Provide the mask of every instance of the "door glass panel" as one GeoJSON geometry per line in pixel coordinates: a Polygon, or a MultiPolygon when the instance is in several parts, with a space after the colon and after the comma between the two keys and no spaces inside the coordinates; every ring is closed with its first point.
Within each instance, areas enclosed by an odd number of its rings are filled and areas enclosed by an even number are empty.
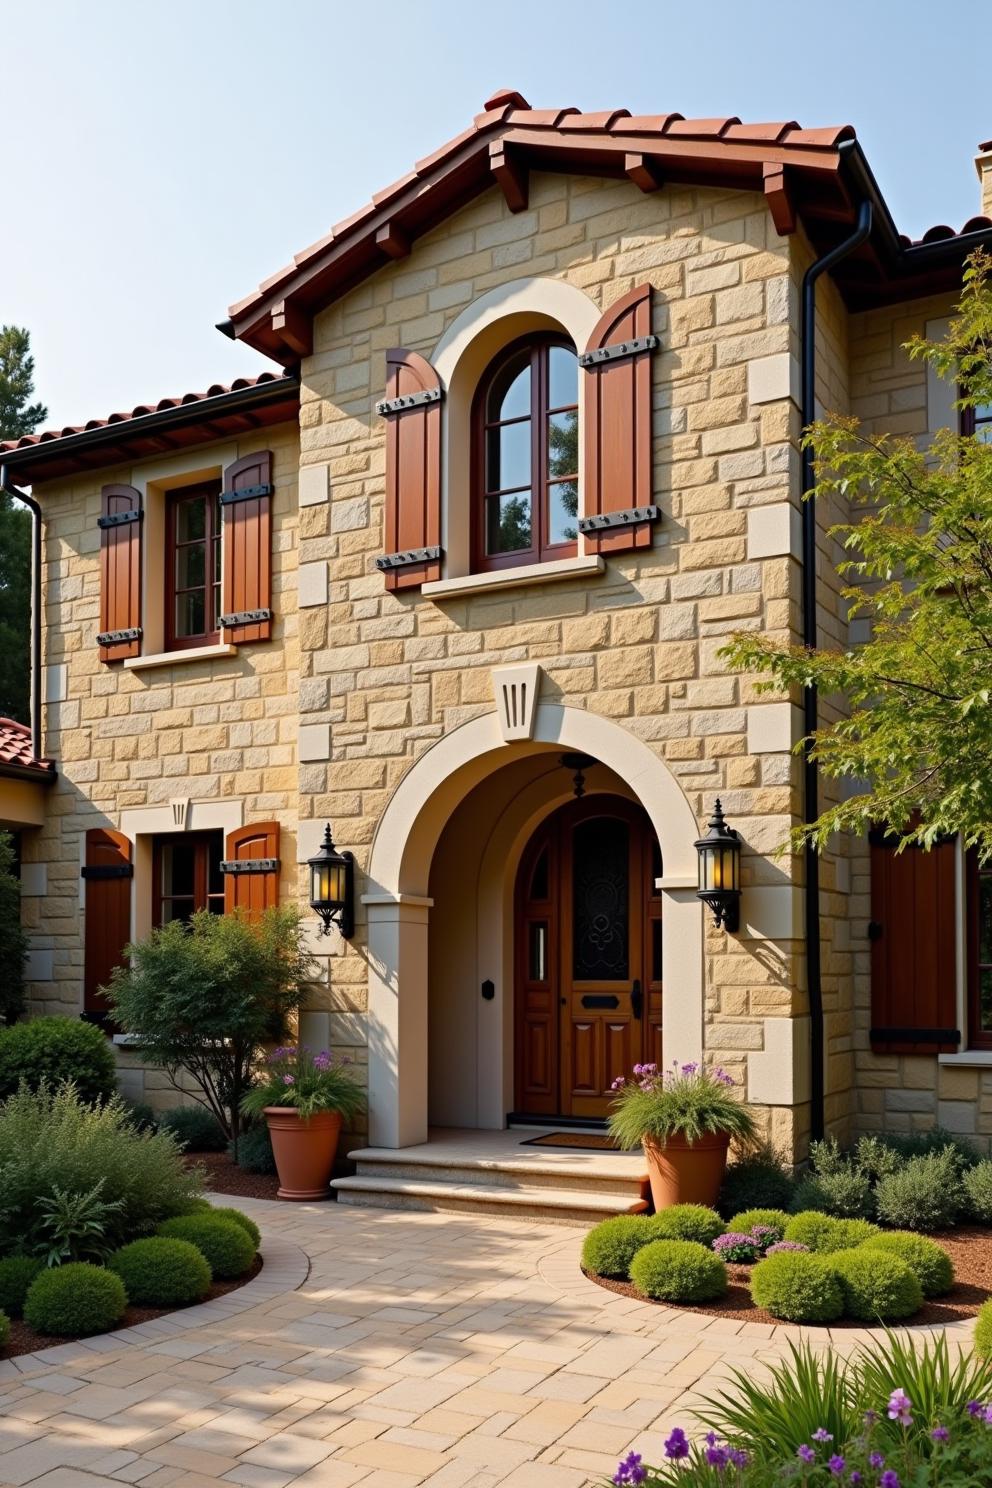
{"type": "Polygon", "coordinates": [[[533,982],[546,982],[548,973],[548,922],[532,922],[529,927],[528,971],[529,980],[533,982]]]}
{"type": "Polygon", "coordinates": [[[521,421],[489,429],[487,436],[487,456],[486,487],[487,491],[501,491],[518,489],[529,485],[531,478],[531,424],[529,418],[521,421]]]}
{"type": "Polygon", "coordinates": [[[553,409],[567,407],[578,402],[578,367],[576,353],[567,347],[552,346],[549,351],[549,407],[553,409]]]}
{"type": "Polygon", "coordinates": [[[576,541],[578,532],[577,524],[578,494],[577,482],[571,481],[563,481],[551,484],[548,489],[548,499],[549,511],[548,516],[549,544],[554,544],[576,541]]]}
{"type": "Polygon", "coordinates": [[[662,982],[662,921],[656,918],[651,921],[651,981],[656,982],[662,982]]]}
{"type": "Polygon", "coordinates": [[[629,831],[627,823],[615,818],[603,817],[576,826],[573,836],[573,976],[575,980],[613,981],[629,979],[629,831]]]}
{"type": "Polygon", "coordinates": [[[534,867],[531,879],[529,899],[539,901],[547,901],[549,893],[549,879],[548,850],[546,846],[542,851],[534,867]]]}
{"type": "Polygon", "coordinates": [[[525,550],[531,548],[531,502],[530,491],[511,495],[488,497],[486,504],[486,529],[487,537],[486,550],[489,555],[525,550]]]}

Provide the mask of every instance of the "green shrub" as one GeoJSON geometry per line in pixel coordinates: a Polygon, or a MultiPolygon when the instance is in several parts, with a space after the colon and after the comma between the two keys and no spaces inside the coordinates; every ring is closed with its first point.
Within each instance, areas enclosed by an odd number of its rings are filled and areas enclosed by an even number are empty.
{"type": "Polygon", "coordinates": [[[0,1308],[0,1348],[6,1343],[10,1332],[10,1319],[4,1311],[0,1308]]]}
{"type": "Polygon", "coordinates": [[[708,1247],[716,1237],[724,1232],[726,1227],[716,1211],[706,1206],[695,1204],[679,1204],[663,1210],[652,1217],[655,1238],[694,1241],[708,1247]]]}
{"type": "Polygon", "coordinates": [[[992,1162],[986,1159],[978,1163],[963,1173],[962,1177],[968,1214],[980,1223],[986,1225],[992,1225],[992,1162]]]}
{"type": "Polygon", "coordinates": [[[254,1123],[244,1127],[239,1136],[237,1143],[228,1143],[227,1152],[243,1171],[259,1174],[275,1175],[276,1167],[269,1133],[266,1123],[254,1123]]]}
{"type": "Polygon", "coordinates": [[[686,1303],[701,1303],[723,1295],[727,1288],[727,1269],[723,1261],[699,1242],[674,1239],[663,1239],[651,1242],[637,1251],[630,1265],[630,1280],[639,1291],[652,1299],[686,1303]]]}
{"type": "Polygon", "coordinates": [[[108,1262],[109,1267],[120,1276],[130,1301],[136,1305],[152,1307],[183,1306],[200,1300],[207,1295],[212,1280],[211,1268],[201,1250],[187,1240],[153,1236],[132,1242],[116,1252],[108,1262]]]}
{"type": "Polygon", "coordinates": [[[620,1215],[599,1223],[587,1234],[583,1243],[581,1263],[585,1270],[596,1275],[624,1279],[628,1277],[630,1264],[639,1248],[657,1238],[652,1231],[650,1218],[638,1215],[620,1215]]]}
{"type": "Polygon", "coordinates": [[[186,1169],[174,1140],[167,1134],[136,1131],[119,1096],[101,1106],[84,1105],[70,1085],[54,1091],[45,1085],[35,1093],[23,1089],[0,1105],[0,1172],[2,1176],[2,1202],[0,1206],[0,1251],[30,1250],[50,1245],[52,1234],[45,1201],[58,1194],[97,1195],[101,1207],[101,1243],[111,1249],[152,1230],[159,1221],[179,1212],[202,1187],[200,1176],[186,1169]]]}
{"type": "Polygon", "coordinates": [[[788,1209],[791,1205],[795,1182],[771,1149],[764,1149],[728,1166],[716,1206],[725,1219],[744,1210],[756,1208],[788,1209]]]}
{"type": "Polygon", "coordinates": [[[791,1216],[785,1230],[784,1239],[806,1245],[811,1251],[824,1254],[855,1247],[879,1233],[878,1227],[865,1220],[857,1219],[841,1219],[816,1211],[805,1211],[791,1216]]]}
{"type": "Polygon", "coordinates": [[[169,1219],[159,1226],[158,1234],[189,1241],[203,1253],[216,1279],[229,1279],[239,1277],[249,1270],[254,1260],[256,1249],[251,1237],[241,1225],[214,1215],[192,1214],[169,1219]]]}
{"type": "Polygon", "coordinates": [[[21,886],[14,871],[15,855],[11,835],[0,831],[0,1023],[12,1023],[23,1013],[25,1004],[24,986],[28,939],[21,920],[21,886]]]}
{"type": "Polygon", "coordinates": [[[24,1316],[29,1325],[40,1333],[72,1337],[107,1331],[117,1323],[125,1311],[127,1298],[123,1281],[114,1271],[85,1262],[78,1262],[42,1271],[29,1288],[24,1305],[24,1316]]]}
{"type": "Polygon", "coordinates": [[[884,1137],[876,1135],[865,1135],[860,1138],[855,1147],[853,1159],[856,1170],[876,1185],[878,1180],[901,1167],[905,1159],[899,1153],[884,1137]]]}
{"type": "Polygon", "coordinates": [[[883,1134],[877,1139],[893,1150],[903,1163],[915,1158],[932,1154],[949,1153],[960,1171],[977,1163],[982,1158],[974,1144],[964,1137],[938,1126],[926,1131],[909,1134],[883,1134]]]}
{"type": "Polygon", "coordinates": [[[872,1237],[862,1243],[861,1249],[887,1252],[895,1255],[909,1266],[919,1280],[925,1299],[946,1294],[954,1285],[954,1269],[950,1257],[944,1249],[934,1241],[924,1236],[905,1231],[887,1231],[872,1237]]]}
{"type": "Polygon", "coordinates": [[[24,1300],[31,1284],[43,1268],[43,1261],[38,1257],[16,1254],[0,1260],[0,1309],[11,1317],[20,1317],[23,1311],[24,1300]]]}
{"type": "Polygon", "coordinates": [[[126,1101],[128,1118],[137,1131],[157,1131],[159,1124],[158,1118],[152,1106],[145,1102],[126,1101]]]}
{"type": "Polygon", "coordinates": [[[835,1233],[837,1244],[836,1249],[850,1249],[860,1246],[880,1233],[878,1226],[870,1222],[860,1219],[842,1219],[837,1221],[838,1227],[835,1233]]]}
{"type": "Polygon", "coordinates": [[[913,1230],[926,1233],[954,1226],[966,1202],[966,1194],[961,1179],[960,1157],[954,1149],[946,1148],[912,1158],[899,1170],[881,1179],[876,1190],[879,1217],[887,1227],[913,1230]]]}
{"type": "Polygon", "coordinates": [[[251,1238],[256,1250],[260,1247],[261,1240],[261,1233],[257,1224],[246,1214],[234,1207],[222,1207],[208,1206],[214,1215],[221,1217],[241,1226],[251,1238]]]}
{"type": "Polygon", "coordinates": [[[755,1226],[762,1226],[774,1230],[778,1241],[784,1238],[786,1228],[790,1220],[790,1215],[783,1210],[772,1208],[752,1208],[736,1214],[728,1221],[727,1232],[737,1232],[750,1233],[755,1226]]]}
{"type": "Polygon", "coordinates": [[[751,1279],[751,1293],[754,1303],[778,1319],[798,1323],[826,1323],[840,1318],[843,1308],[843,1298],[839,1281],[827,1260],[821,1256],[799,1252],[782,1252],[766,1258],[755,1266],[751,1279]]]}
{"type": "Polygon", "coordinates": [[[918,1311],[924,1302],[920,1282],[908,1265],[896,1255],[865,1248],[834,1252],[829,1258],[829,1263],[839,1278],[844,1300],[844,1311],[847,1316],[865,1321],[891,1321],[906,1318],[918,1311]]]}
{"type": "Polygon", "coordinates": [[[876,1200],[872,1182],[864,1175],[849,1167],[843,1167],[826,1173],[804,1178],[797,1187],[793,1199],[794,1213],[812,1209],[841,1218],[873,1219],[876,1213],[876,1200]]]}
{"type": "Polygon", "coordinates": [[[977,1316],[974,1338],[974,1345],[975,1353],[983,1360],[992,1362],[992,1299],[982,1304],[977,1316]]]}
{"type": "Polygon", "coordinates": [[[0,1101],[16,1093],[23,1081],[34,1092],[45,1082],[54,1087],[67,1078],[72,1078],[81,1102],[107,1101],[117,1092],[116,1065],[110,1040],[95,1025],[63,1017],[44,1017],[0,1029],[0,1101]]]}
{"type": "Polygon", "coordinates": [[[171,1132],[181,1147],[186,1151],[223,1152],[227,1145],[227,1137],[217,1118],[203,1106],[193,1106],[173,1108],[162,1113],[159,1119],[159,1128],[171,1132]]]}

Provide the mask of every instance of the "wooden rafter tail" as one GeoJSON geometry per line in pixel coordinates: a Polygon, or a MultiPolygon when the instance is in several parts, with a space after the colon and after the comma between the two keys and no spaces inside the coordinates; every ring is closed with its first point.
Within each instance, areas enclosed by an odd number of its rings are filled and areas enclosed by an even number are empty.
{"type": "Polygon", "coordinates": [[[645,193],[652,192],[664,186],[664,175],[659,166],[650,156],[642,153],[627,153],[624,158],[624,167],[627,177],[645,193]]]}
{"type": "Polygon", "coordinates": [[[410,239],[397,222],[391,219],[378,229],[376,233],[376,244],[388,257],[394,260],[399,260],[408,256],[411,250],[410,239]]]}
{"type": "Polygon", "coordinates": [[[776,230],[780,236],[788,236],[795,232],[797,225],[797,216],[788,183],[785,166],[779,163],[765,162],[763,169],[764,192],[776,230]]]}
{"type": "Polygon", "coordinates": [[[505,147],[503,140],[491,142],[489,156],[491,173],[502,192],[508,208],[513,214],[527,209],[529,197],[528,170],[517,153],[505,147]]]}

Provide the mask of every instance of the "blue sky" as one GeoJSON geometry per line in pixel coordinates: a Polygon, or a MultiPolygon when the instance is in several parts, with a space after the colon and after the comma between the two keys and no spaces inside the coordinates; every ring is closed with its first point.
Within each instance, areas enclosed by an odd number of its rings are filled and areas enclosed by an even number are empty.
{"type": "Polygon", "coordinates": [[[516,87],[536,106],[627,107],[633,112],[679,111],[688,117],[736,114],[747,120],[796,119],[806,126],[853,122],[900,229],[915,237],[936,221],[959,226],[978,209],[978,184],[972,161],[978,141],[992,137],[987,5],[971,0],[943,6],[918,0],[836,0],[815,6],[787,0],[654,0],[506,0],[490,6],[386,0],[346,4],[275,0],[49,0],[31,5],[5,0],[2,24],[4,79],[0,320],[29,327],[37,364],[37,386],[55,424],[77,421],[270,366],[213,329],[232,302],[463,126],[497,87],[516,87]]]}

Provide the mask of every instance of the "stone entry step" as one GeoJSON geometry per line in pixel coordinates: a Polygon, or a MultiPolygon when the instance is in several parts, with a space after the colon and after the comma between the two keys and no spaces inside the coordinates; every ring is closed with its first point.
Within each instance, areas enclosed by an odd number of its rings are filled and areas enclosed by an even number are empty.
{"type": "Polygon", "coordinates": [[[526,1140],[537,1132],[512,1130],[495,1132],[444,1129],[432,1132],[426,1143],[400,1149],[368,1148],[352,1151],[348,1157],[357,1164],[356,1175],[333,1180],[338,1202],[358,1206],[458,1211],[587,1226],[612,1215],[643,1212],[649,1207],[647,1178],[642,1155],[531,1146],[526,1140]]]}

